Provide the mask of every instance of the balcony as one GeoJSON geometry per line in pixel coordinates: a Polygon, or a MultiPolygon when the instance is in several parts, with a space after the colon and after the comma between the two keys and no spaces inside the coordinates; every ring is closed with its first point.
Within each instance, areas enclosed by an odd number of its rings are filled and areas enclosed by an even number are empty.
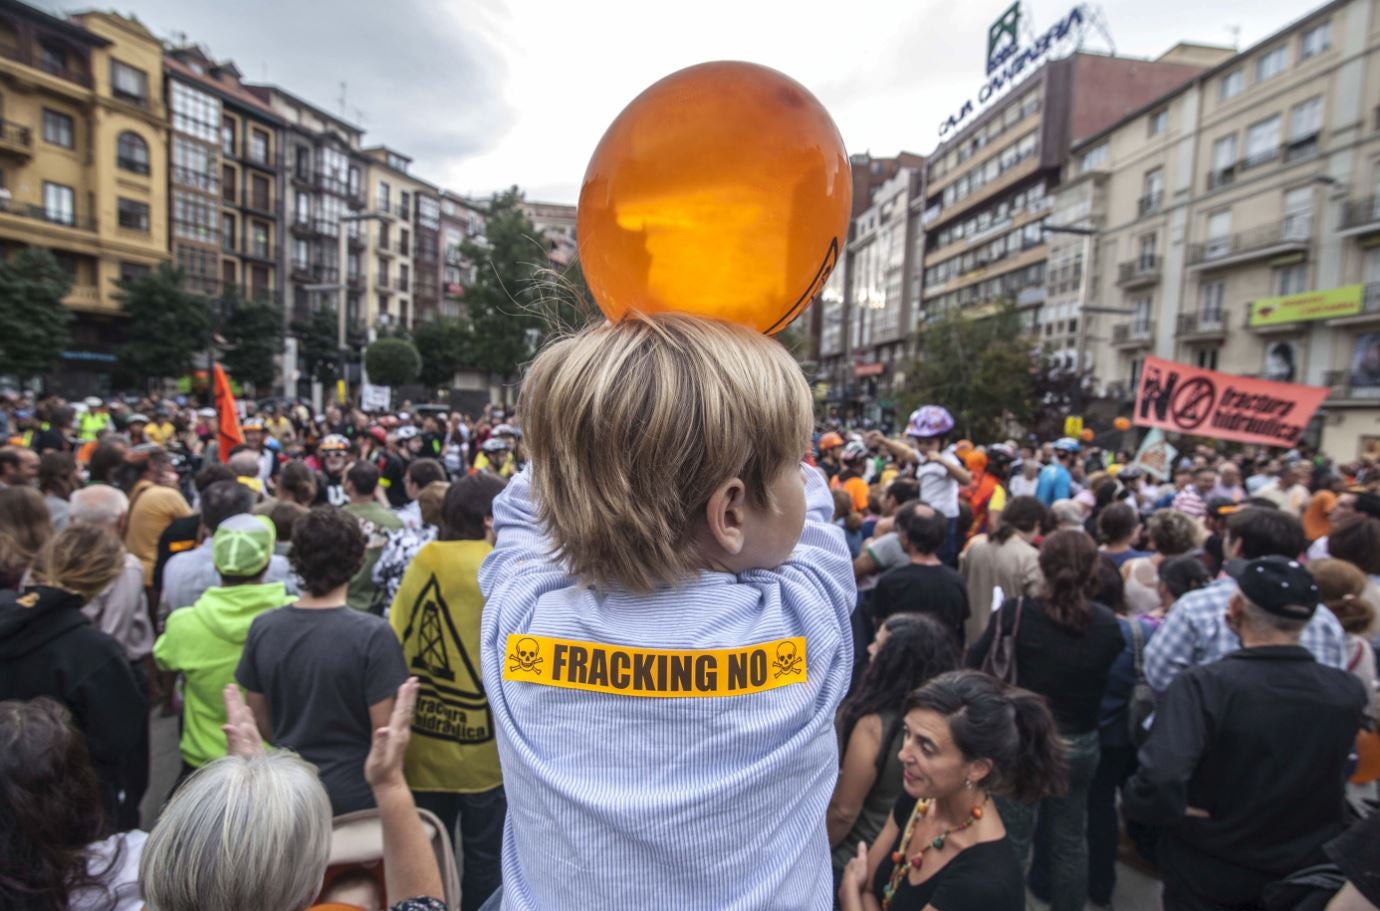
{"type": "Polygon", "coordinates": [[[381,240],[377,247],[377,254],[381,257],[391,258],[397,254],[394,246],[391,242],[386,242],[381,240]]]}
{"type": "Polygon", "coordinates": [[[1356,327],[1380,323],[1380,282],[1366,284],[1363,295],[1361,311],[1355,315],[1334,317],[1325,321],[1325,325],[1332,327],[1356,327]]]}
{"type": "Polygon", "coordinates": [[[1136,259],[1120,264],[1117,285],[1124,288],[1133,288],[1151,286],[1158,283],[1161,275],[1162,263],[1161,258],[1155,255],[1144,255],[1136,259]]]}
{"type": "Polygon", "coordinates": [[[240,202],[239,207],[251,212],[272,218],[277,218],[277,212],[271,199],[266,197],[249,194],[240,202]]]}
{"type": "Polygon", "coordinates": [[[1210,171],[1207,177],[1207,188],[1211,191],[1229,185],[1234,182],[1236,176],[1237,168],[1237,164],[1232,164],[1221,168],[1210,171]]]}
{"type": "Polygon", "coordinates": [[[338,177],[322,173],[316,173],[314,179],[314,184],[317,189],[322,192],[328,192],[342,197],[347,195],[347,186],[346,182],[338,177]]]}
{"type": "Polygon", "coordinates": [[[367,242],[366,236],[358,230],[347,233],[347,242],[349,249],[357,251],[365,249],[367,242]]]}
{"type": "Polygon", "coordinates": [[[1343,204],[1338,230],[1339,236],[1358,236],[1380,231],[1380,193],[1370,196],[1349,200],[1343,204]]]}
{"type": "Polygon", "coordinates": [[[1142,196],[1138,202],[1138,216],[1143,217],[1155,214],[1161,211],[1163,202],[1163,192],[1159,191],[1142,196]]]}
{"type": "Polygon", "coordinates": [[[398,217],[405,221],[410,220],[411,216],[411,212],[408,206],[400,202],[396,206],[395,210],[398,217]]]}
{"type": "Polygon", "coordinates": [[[396,280],[396,288],[399,292],[406,293],[409,291],[409,279],[405,276],[399,276],[396,280]]]}
{"type": "Polygon", "coordinates": [[[1178,314],[1176,335],[1181,339],[1198,341],[1225,338],[1229,323],[1228,311],[1219,308],[1217,309],[1178,314]]]}
{"type": "Polygon", "coordinates": [[[291,267],[290,274],[291,281],[298,283],[308,283],[312,281],[312,268],[309,263],[299,262],[294,262],[291,267]]]}
{"type": "Polygon", "coordinates": [[[1285,253],[1307,251],[1311,242],[1312,218],[1305,216],[1296,216],[1274,224],[1189,245],[1188,250],[1188,268],[1218,268],[1251,262],[1285,253]]]}
{"type": "Polygon", "coordinates": [[[29,159],[32,154],[32,132],[30,128],[10,121],[0,120],[0,154],[8,154],[23,159],[29,159]]]}
{"type": "Polygon", "coordinates": [[[1380,402],[1380,385],[1348,368],[1328,371],[1324,374],[1324,384],[1332,388],[1327,401],[1328,406],[1339,407],[1355,406],[1373,407],[1380,402]]]}
{"type": "Polygon", "coordinates": [[[291,182],[296,186],[309,189],[315,187],[315,179],[313,174],[309,168],[295,167],[291,174],[291,182]]]}
{"type": "Polygon", "coordinates": [[[98,229],[95,217],[80,217],[74,212],[50,211],[42,206],[11,201],[0,206],[0,213],[38,221],[79,231],[94,232],[98,229]]]}
{"type": "Polygon", "coordinates": [[[277,261],[272,246],[266,243],[257,243],[246,241],[243,246],[241,253],[243,257],[269,263],[277,261]]]}
{"type": "Polygon", "coordinates": [[[400,238],[397,245],[397,251],[400,256],[410,256],[410,252],[408,244],[400,238]]]}
{"type": "Polygon", "coordinates": [[[1154,330],[1154,321],[1134,321],[1115,325],[1112,329],[1112,345],[1117,348],[1128,349],[1147,347],[1153,342],[1154,330]]]}
{"type": "Polygon", "coordinates": [[[364,287],[364,278],[362,274],[356,271],[347,275],[346,284],[353,291],[362,291],[364,287]]]}
{"type": "Polygon", "coordinates": [[[112,87],[111,93],[114,98],[121,101],[138,107],[145,108],[149,108],[149,100],[147,96],[136,92],[132,92],[116,87],[112,87]]]}
{"type": "Polygon", "coordinates": [[[374,276],[374,289],[378,292],[385,293],[397,290],[394,279],[388,275],[383,273],[379,273],[374,276]]]}

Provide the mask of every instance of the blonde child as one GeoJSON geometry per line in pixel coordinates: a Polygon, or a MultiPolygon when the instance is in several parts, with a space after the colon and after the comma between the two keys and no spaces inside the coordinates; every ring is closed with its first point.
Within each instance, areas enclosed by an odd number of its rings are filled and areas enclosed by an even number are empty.
{"type": "Polygon", "coordinates": [[[800,465],[812,424],[810,391],[798,367],[779,343],[745,329],[703,319],[663,314],[601,325],[550,346],[525,377],[520,408],[532,461],[493,505],[497,545],[481,569],[483,678],[492,710],[509,802],[503,852],[504,909],[829,909],[832,867],[823,817],[839,770],[833,716],[848,684],[852,661],[849,615],[856,597],[851,564],[823,475],[800,465]]]}

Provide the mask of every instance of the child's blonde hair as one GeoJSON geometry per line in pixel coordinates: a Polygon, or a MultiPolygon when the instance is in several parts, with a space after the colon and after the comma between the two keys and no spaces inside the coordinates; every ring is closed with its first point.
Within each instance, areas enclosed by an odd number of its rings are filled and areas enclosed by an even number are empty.
{"type": "Polygon", "coordinates": [[[751,504],[772,508],[768,486],[806,451],[813,419],[811,393],[799,366],[778,342],[741,326],[675,314],[658,314],[602,324],[553,343],[539,355],[525,377],[520,402],[539,516],[555,547],[555,554],[585,584],[646,592],[681,579],[704,565],[692,539],[712,492],[727,479],[742,478],[751,504]]]}

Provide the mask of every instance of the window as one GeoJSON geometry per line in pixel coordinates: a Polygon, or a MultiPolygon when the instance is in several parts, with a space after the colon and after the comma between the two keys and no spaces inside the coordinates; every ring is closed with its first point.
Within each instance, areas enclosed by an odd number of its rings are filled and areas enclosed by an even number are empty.
{"type": "Polygon", "coordinates": [[[267,133],[257,129],[252,129],[250,136],[249,157],[257,163],[266,164],[269,160],[269,138],[267,133]]]}
{"type": "Polygon", "coordinates": [[[297,191],[295,199],[295,220],[300,223],[305,223],[310,220],[311,200],[309,195],[305,192],[297,191]]]}
{"type": "Polygon", "coordinates": [[[399,234],[399,253],[405,256],[409,254],[409,242],[410,238],[409,233],[406,229],[400,229],[399,234]]]}
{"type": "Polygon", "coordinates": [[[1322,53],[1330,48],[1330,21],[1325,21],[1303,32],[1300,39],[1299,60],[1304,60],[1322,53]]]}
{"type": "Polygon", "coordinates": [[[293,267],[305,270],[309,267],[309,243],[305,240],[299,239],[294,241],[293,254],[293,267]]]}
{"type": "Polygon", "coordinates": [[[211,144],[220,143],[221,111],[219,100],[213,96],[178,81],[173,81],[171,92],[172,126],[174,131],[183,133],[211,144]]]}
{"type": "Polygon", "coordinates": [[[1269,162],[1275,159],[1279,153],[1281,117],[1276,115],[1247,128],[1245,156],[1242,164],[1242,168],[1248,168],[1269,162]]]}
{"type": "Polygon", "coordinates": [[[40,46],[40,67],[43,71],[54,75],[65,76],[67,72],[67,64],[66,53],[60,48],[43,42],[40,46]]]}
{"type": "Polygon", "coordinates": [[[223,120],[221,126],[221,149],[223,154],[230,157],[236,157],[236,122],[227,115],[223,120]]]}
{"type": "Polygon", "coordinates": [[[403,219],[409,219],[411,214],[411,207],[410,194],[406,191],[400,191],[399,198],[399,204],[400,214],[403,219]]]}
{"type": "Polygon", "coordinates": [[[1256,82],[1263,82],[1283,72],[1286,66],[1287,58],[1287,49],[1285,45],[1281,45],[1262,55],[1256,62],[1256,82]]]}
{"type": "Polygon", "coordinates": [[[250,203],[252,207],[261,211],[271,211],[273,207],[268,178],[254,173],[251,177],[251,196],[250,203]]]}
{"type": "Polygon", "coordinates": [[[363,196],[361,189],[361,171],[359,167],[351,165],[348,171],[348,192],[351,197],[357,199],[363,196]]]}
{"type": "Polygon", "coordinates": [[[220,209],[219,204],[204,197],[180,191],[174,190],[172,204],[172,218],[174,237],[209,244],[217,244],[220,225],[220,209]]]}
{"type": "Polygon", "coordinates": [[[1242,91],[1244,86],[1244,75],[1242,70],[1238,68],[1229,73],[1223,75],[1221,79],[1219,96],[1221,101],[1225,101],[1234,97],[1242,91]]]}
{"type": "Polygon", "coordinates": [[[359,278],[360,268],[360,258],[357,253],[351,252],[347,254],[347,276],[349,280],[354,281],[359,278]]]}
{"type": "Polygon", "coordinates": [[[172,142],[173,182],[214,194],[220,193],[220,184],[214,151],[206,146],[181,136],[174,136],[172,142]]]}
{"type": "Polygon", "coordinates": [[[147,175],[150,171],[149,152],[148,146],[144,139],[134,132],[127,131],[120,134],[117,139],[117,168],[139,174],[147,175]]]}
{"type": "Polygon", "coordinates": [[[1206,225],[1207,242],[1205,250],[1206,257],[1211,258],[1224,255],[1230,250],[1230,242],[1231,220],[1230,209],[1209,215],[1206,225]]]}
{"type": "Polygon", "coordinates": [[[1286,192],[1284,198],[1284,207],[1283,238],[1287,240],[1307,240],[1311,234],[1313,201],[1313,190],[1305,185],[1286,192]]]}
{"type": "Polygon", "coordinates": [[[268,225],[256,221],[251,223],[251,243],[249,252],[253,255],[260,258],[268,258],[270,241],[268,225]]]}
{"type": "Polygon", "coordinates": [[[1159,211],[1162,205],[1164,189],[1164,175],[1163,168],[1155,168],[1145,173],[1143,186],[1144,192],[1140,205],[1140,214],[1144,215],[1159,211]]]}
{"type": "Polygon", "coordinates": [[[1220,321],[1222,316],[1225,287],[1225,280],[1217,280],[1202,284],[1200,291],[1200,316],[1203,321],[1220,321]]]}
{"type": "Polygon", "coordinates": [[[1210,370],[1216,370],[1218,365],[1218,359],[1219,347],[1216,346],[1212,347],[1198,349],[1196,353],[1196,363],[1199,368],[1210,370]]]}
{"type": "Polygon", "coordinates": [[[1086,152],[1082,156],[1079,163],[1079,169],[1080,173],[1089,171],[1102,166],[1106,164],[1109,158],[1109,143],[1103,143],[1086,152]]]}
{"type": "Polygon", "coordinates": [[[1290,113],[1289,140],[1289,151],[1292,158],[1315,150],[1321,129],[1322,109],[1322,96],[1316,96],[1294,106],[1290,113]]]}
{"type": "Polygon", "coordinates": [[[148,105],[148,77],[144,71],[128,65],[112,58],[111,63],[111,85],[112,93],[115,97],[141,105],[148,105]]]}
{"type": "Polygon", "coordinates": [[[384,211],[388,210],[391,204],[391,189],[388,183],[380,181],[377,187],[377,206],[380,211],[384,211]]]}
{"type": "Polygon", "coordinates": [[[1275,277],[1276,293],[1281,296],[1297,294],[1307,291],[1308,270],[1306,262],[1275,268],[1275,277]]]}
{"type": "Polygon", "coordinates": [[[1213,143],[1212,170],[1209,177],[1209,189],[1214,188],[1229,182],[1235,169],[1237,161],[1237,137],[1235,133],[1220,138],[1213,143]]]}
{"type": "Polygon", "coordinates": [[[388,283],[388,261],[380,257],[377,262],[377,267],[378,285],[381,287],[386,287],[388,283]]]}
{"type": "Polygon", "coordinates": [[[73,118],[65,114],[45,108],[43,112],[43,138],[45,142],[65,148],[71,149],[75,148],[75,128],[73,118]]]}
{"type": "Polygon", "coordinates": [[[236,264],[233,260],[227,260],[222,261],[222,273],[221,278],[223,287],[228,288],[237,285],[236,264]]]}
{"type": "Polygon", "coordinates": [[[1152,307],[1152,298],[1147,296],[1136,299],[1133,303],[1132,323],[1135,334],[1140,335],[1149,332],[1152,307]]]}
{"type": "Polygon", "coordinates": [[[128,229],[146,232],[150,230],[150,212],[148,204],[119,197],[117,201],[118,217],[118,223],[120,227],[128,229]]]}
{"type": "Polygon", "coordinates": [[[1153,113],[1149,117],[1149,135],[1153,137],[1162,134],[1168,130],[1168,109],[1162,109],[1153,113]]]}
{"type": "Polygon", "coordinates": [[[222,197],[225,202],[234,203],[237,198],[237,177],[235,169],[231,166],[227,164],[222,166],[222,186],[223,190],[222,197]]]}
{"type": "Polygon", "coordinates": [[[224,251],[232,253],[236,250],[236,221],[234,216],[227,213],[222,213],[222,246],[224,251]]]}
{"type": "Polygon", "coordinates": [[[120,281],[125,282],[134,282],[150,274],[152,270],[150,266],[142,264],[121,261],[119,265],[120,281]]]}
{"type": "Polygon", "coordinates": [[[75,201],[74,190],[70,187],[46,181],[43,183],[44,205],[44,216],[47,221],[70,226],[75,225],[75,201]]]}
{"type": "Polygon", "coordinates": [[[252,291],[256,296],[265,293],[268,289],[268,271],[266,267],[259,265],[251,266],[250,275],[250,284],[252,291]]]}
{"type": "Polygon", "coordinates": [[[398,286],[400,291],[408,291],[409,283],[409,267],[405,264],[400,264],[398,275],[398,286]]]}

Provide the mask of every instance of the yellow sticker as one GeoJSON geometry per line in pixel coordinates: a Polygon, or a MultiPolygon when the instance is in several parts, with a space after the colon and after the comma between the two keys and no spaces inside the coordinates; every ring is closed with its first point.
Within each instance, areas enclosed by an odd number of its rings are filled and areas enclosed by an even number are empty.
{"type": "Polygon", "coordinates": [[[669,698],[734,696],[765,691],[807,681],[805,638],[795,637],[735,648],[696,650],[674,649],[649,649],[551,638],[528,634],[512,634],[508,637],[503,679],[628,696],[669,698]]]}

